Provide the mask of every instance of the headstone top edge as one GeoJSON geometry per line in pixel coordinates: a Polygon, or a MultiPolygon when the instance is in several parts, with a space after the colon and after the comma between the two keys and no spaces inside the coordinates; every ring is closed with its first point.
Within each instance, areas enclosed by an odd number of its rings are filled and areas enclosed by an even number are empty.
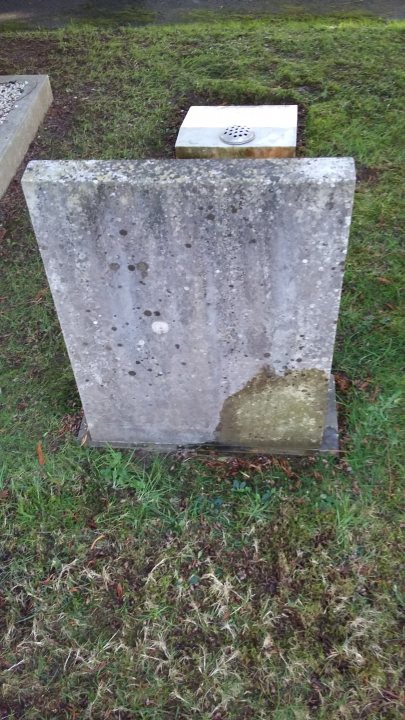
{"type": "Polygon", "coordinates": [[[237,182],[256,178],[262,180],[274,178],[279,183],[321,180],[326,183],[347,182],[352,183],[355,179],[355,166],[354,159],[350,157],[336,158],[319,158],[253,159],[163,159],[111,160],[33,160],[27,166],[22,179],[23,185],[42,183],[59,183],[63,184],[92,182],[97,184],[120,183],[128,183],[141,180],[143,185],[149,181],[162,183],[166,182],[187,181],[193,176],[197,182],[202,176],[205,180],[237,182]]]}

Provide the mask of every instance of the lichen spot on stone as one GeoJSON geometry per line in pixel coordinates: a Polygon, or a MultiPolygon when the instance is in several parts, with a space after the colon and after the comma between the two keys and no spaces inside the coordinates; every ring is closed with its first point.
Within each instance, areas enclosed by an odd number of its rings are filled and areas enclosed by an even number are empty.
{"type": "Polygon", "coordinates": [[[143,261],[141,261],[136,264],[136,269],[140,272],[143,279],[147,277],[149,269],[149,264],[143,261]]]}
{"type": "Polygon", "coordinates": [[[152,331],[157,334],[160,335],[168,333],[169,329],[169,326],[167,322],[161,321],[154,321],[152,324],[152,331]]]}
{"type": "Polygon", "coordinates": [[[318,369],[298,370],[287,372],[282,376],[278,376],[266,366],[239,391],[225,400],[216,432],[217,442],[229,446],[242,446],[271,451],[275,449],[296,452],[318,447],[321,443],[326,412],[328,392],[328,380],[326,374],[318,369]]]}

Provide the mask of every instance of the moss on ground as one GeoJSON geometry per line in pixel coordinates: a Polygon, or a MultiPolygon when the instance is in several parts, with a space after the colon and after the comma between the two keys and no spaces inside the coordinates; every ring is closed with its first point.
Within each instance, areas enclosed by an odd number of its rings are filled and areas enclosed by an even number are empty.
{"type": "Polygon", "coordinates": [[[2,690],[0,716],[15,719],[81,718],[253,720],[402,718],[404,709],[401,621],[405,600],[400,573],[403,532],[403,315],[401,309],[403,196],[403,24],[331,19],[313,22],[266,21],[205,24],[166,28],[81,30],[3,34],[0,44],[0,73],[49,72],[56,99],[30,157],[172,157],[175,134],[190,103],[248,103],[299,102],[302,116],[301,155],[354,155],[357,164],[358,185],[335,360],[342,431],[342,454],[338,460],[310,458],[293,464],[285,459],[166,458],[145,466],[140,457],[78,448],[71,436],[80,419],[79,401],[17,180],[2,201],[5,231],[0,234],[1,277],[0,282],[1,384],[0,407],[0,509],[2,528],[0,611],[2,690]]]}

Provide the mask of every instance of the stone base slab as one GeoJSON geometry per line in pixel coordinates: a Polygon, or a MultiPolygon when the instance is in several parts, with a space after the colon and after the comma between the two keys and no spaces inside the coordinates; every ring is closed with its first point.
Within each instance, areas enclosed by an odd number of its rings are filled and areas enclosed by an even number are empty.
{"type": "Polygon", "coordinates": [[[52,93],[49,79],[47,75],[0,75],[0,84],[14,81],[27,83],[26,90],[0,126],[0,198],[3,196],[10,182],[13,178],[29,147],[52,102],[52,93]]]}
{"type": "Polygon", "coordinates": [[[92,440],[85,417],[83,418],[77,439],[82,446],[93,448],[101,448],[132,449],[141,450],[152,453],[160,453],[164,454],[182,451],[190,451],[204,456],[210,452],[219,452],[226,455],[237,455],[241,454],[250,455],[284,455],[288,456],[297,455],[328,454],[335,455],[339,454],[339,439],[335,381],[332,375],[329,381],[328,402],[324,431],[321,446],[317,449],[309,448],[305,451],[294,452],[291,448],[285,451],[269,446],[265,451],[261,448],[256,450],[252,448],[244,448],[240,446],[231,447],[213,443],[209,443],[202,445],[163,445],[141,443],[105,442],[96,442],[92,440]]]}

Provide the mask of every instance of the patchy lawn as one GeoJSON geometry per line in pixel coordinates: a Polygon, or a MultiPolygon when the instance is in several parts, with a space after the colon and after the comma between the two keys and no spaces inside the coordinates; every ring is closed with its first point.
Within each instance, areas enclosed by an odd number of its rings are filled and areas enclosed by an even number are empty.
{"type": "Polygon", "coordinates": [[[6,33],[0,38],[0,73],[48,72],[56,99],[30,157],[172,157],[176,131],[190,103],[297,103],[301,106],[301,155],[354,155],[359,179],[335,360],[342,430],[342,457],[289,462],[285,459],[165,458],[146,465],[136,456],[78,448],[73,439],[81,408],[17,180],[1,203],[4,230],[0,230],[0,330],[2,355],[0,409],[0,513],[2,521],[0,612],[2,691],[0,717],[36,719],[268,720],[402,718],[405,708],[401,630],[405,601],[400,568],[403,551],[404,427],[402,422],[404,325],[400,302],[403,200],[404,122],[403,24],[340,20],[319,21],[251,21],[109,31],[86,28],[52,32],[6,33]]]}

